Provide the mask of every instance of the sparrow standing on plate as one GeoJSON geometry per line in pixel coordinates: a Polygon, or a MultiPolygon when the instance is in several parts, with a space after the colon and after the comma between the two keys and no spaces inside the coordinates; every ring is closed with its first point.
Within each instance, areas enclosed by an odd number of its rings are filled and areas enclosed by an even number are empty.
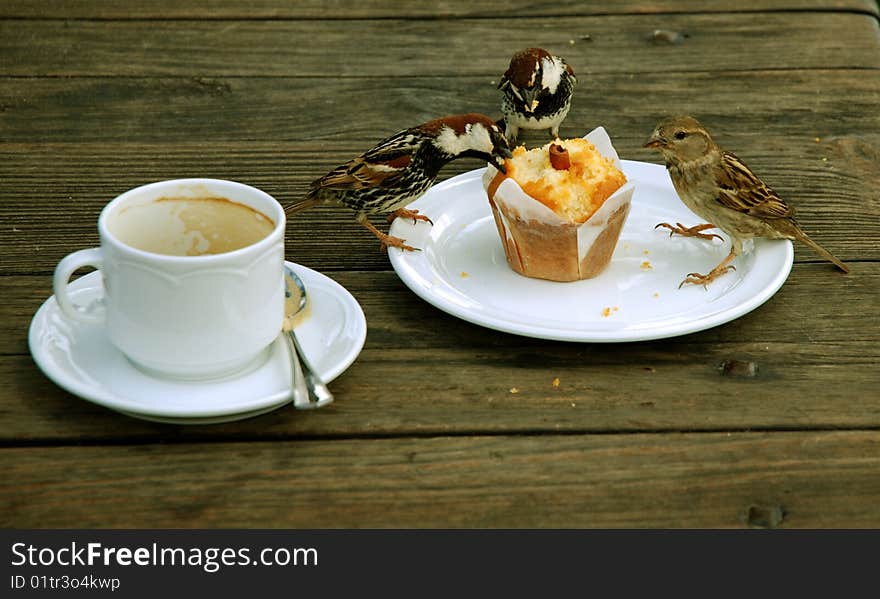
{"type": "Polygon", "coordinates": [[[577,80],[571,67],[562,58],[552,55],[542,48],[527,48],[514,55],[498,86],[503,94],[501,110],[504,116],[506,133],[509,140],[513,141],[517,138],[519,129],[549,129],[552,137],[557,139],[560,126],[570,110],[572,93],[577,80]]]}
{"type": "Polygon", "coordinates": [[[709,223],[690,227],[660,223],[656,227],[667,227],[673,233],[707,239],[721,236],[702,233],[705,229],[717,228],[728,234],[732,241],[730,254],[708,274],[690,273],[681,284],[689,283],[705,285],[734,268],[730,263],[742,252],[743,240],[757,238],[800,240],[845,273],[850,271],[845,264],[807,236],[794,219],[794,211],[735,155],[720,148],[697,120],[688,116],[679,116],[660,121],[644,146],[660,150],[677,193],[687,207],[709,223]]]}
{"type": "Polygon", "coordinates": [[[441,168],[453,160],[465,157],[483,159],[503,171],[505,159],[511,157],[509,146],[501,130],[491,118],[480,114],[465,114],[442,117],[402,131],[382,141],[371,149],[312,182],[306,198],[285,207],[285,212],[294,213],[328,200],[339,202],[356,212],[358,222],[379,238],[384,249],[390,246],[408,250],[418,249],[405,244],[405,240],[383,233],[370,223],[368,217],[375,214],[389,214],[389,223],[397,216],[430,222],[430,218],[404,207],[424,194],[434,182],[441,168]]]}

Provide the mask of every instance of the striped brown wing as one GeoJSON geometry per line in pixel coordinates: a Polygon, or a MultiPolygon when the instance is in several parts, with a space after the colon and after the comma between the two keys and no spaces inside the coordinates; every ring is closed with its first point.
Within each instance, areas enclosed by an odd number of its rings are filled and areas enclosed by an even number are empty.
{"type": "Polygon", "coordinates": [[[336,168],[312,184],[312,188],[336,189],[341,190],[347,189],[352,190],[392,185],[399,179],[403,170],[410,164],[413,155],[424,140],[411,130],[404,130],[384,140],[360,156],[336,168]]]}
{"type": "MultiPolygon", "coordinates": [[[[393,163],[368,163],[361,156],[349,162],[336,168],[313,184],[313,187],[328,189],[353,190],[375,187],[392,184],[401,176],[402,168],[397,166],[393,163]]],[[[403,164],[403,160],[398,159],[396,164],[403,164]]],[[[407,156],[406,164],[410,163],[407,156]]]]}
{"type": "Polygon", "coordinates": [[[794,210],[790,207],[768,186],[764,183],[735,155],[729,152],[723,152],[721,161],[715,172],[715,176],[719,186],[717,201],[726,207],[756,217],[774,219],[794,217],[794,210]]]}

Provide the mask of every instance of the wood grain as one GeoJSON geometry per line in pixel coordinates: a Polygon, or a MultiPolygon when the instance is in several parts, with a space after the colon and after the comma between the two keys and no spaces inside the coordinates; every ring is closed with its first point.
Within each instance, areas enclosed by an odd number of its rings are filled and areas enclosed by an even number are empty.
{"type": "MultiPolygon", "coordinates": [[[[872,0],[761,0],[752,3],[682,0],[605,2],[510,0],[504,7],[458,0],[435,3],[251,0],[113,2],[9,0],[0,4],[0,323],[0,527],[738,527],[767,525],[756,513],[774,512],[782,527],[880,527],[880,482],[880,335],[876,315],[880,309],[880,30],[872,0]],[[27,351],[26,327],[51,290],[50,271],[64,254],[97,243],[95,221],[102,206],[122,191],[152,180],[190,176],[236,179],[258,186],[285,202],[301,197],[311,180],[395,131],[443,114],[476,111],[498,116],[497,80],[515,48],[542,45],[568,58],[581,79],[563,134],[574,137],[602,123],[625,159],[660,161],[640,145],[659,117],[672,113],[693,113],[797,208],[804,228],[854,269],[844,277],[800,246],[787,284],[763,306],[726,325],[671,340],[613,345],[560,343],[496,333],[436,310],[404,287],[370,237],[343,210],[322,206],[290,220],[287,257],[330,274],[352,292],[364,309],[369,326],[367,344],[355,363],[330,385],[339,401],[310,414],[284,408],[258,418],[215,426],[172,426],[134,420],[70,395],[42,375],[27,351]],[[657,28],[680,32],[679,44],[651,39],[657,28]]],[[[478,167],[474,161],[448,166],[441,179],[478,167]]]]}
{"type": "MultiPolygon", "coordinates": [[[[291,2],[284,0],[248,0],[247,4],[236,0],[203,0],[197,3],[181,2],[177,0],[154,0],[123,4],[90,0],[8,0],[0,6],[0,17],[67,19],[79,18],[100,19],[151,19],[162,20],[186,18],[233,19],[311,19],[364,18],[371,19],[396,18],[499,17],[497,7],[468,0],[446,0],[442,3],[413,1],[389,3],[381,0],[337,1],[329,3],[324,0],[310,0],[291,2]]],[[[568,15],[611,14],[638,14],[724,12],[827,11],[877,13],[876,3],[871,0],[764,0],[737,3],[726,0],[655,0],[651,2],[636,0],[596,3],[588,3],[576,0],[508,0],[504,6],[504,14],[513,15],[550,17],[568,15]]]]}
{"type": "MultiPolygon", "coordinates": [[[[0,119],[6,143],[0,143],[0,227],[8,233],[0,273],[49,272],[66,252],[98,241],[94,224],[101,206],[124,190],[156,179],[203,176],[241,180],[264,189],[285,203],[303,196],[310,181],[393,132],[446,111],[495,110],[498,91],[478,78],[398,78],[380,95],[380,83],[335,82],[333,98],[346,98],[347,108],[325,98],[321,79],[234,79],[203,82],[175,79],[4,79],[0,94],[0,119]],[[301,114],[290,113],[289,105],[302,106],[301,114]]],[[[877,258],[880,221],[880,143],[876,80],[860,71],[768,71],[747,73],[693,74],[631,78],[608,75],[596,78],[595,85],[606,92],[579,94],[562,133],[576,136],[601,123],[609,130],[623,158],[658,162],[658,156],[640,146],[662,114],[689,111],[700,116],[722,144],[735,151],[797,208],[804,227],[819,241],[846,260],[877,258]],[[748,100],[770,86],[779,86],[772,103],[748,100]],[[730,101],[730,89],[748,90],[747,96],[730,101]]],[[[346,210],[322,206],[290,220],[287,254],[297,261],[322,269],[387,269],[387,259],[346,210]]],[[[465,159],[446,168],[440,180],[481,165],[465,159]]],[[[798,259],[814,259],[805,252],[799,252],[798,259]]]]}
{"type": "Polygon", "coordinates": [[[783,515],[778,527],[878,527],[880,519],[875,500],[880,494],[880,432],[861,431],[655,435],[595,435],[358,440],[214,444],[207,452],[204,445],[149,445],[5,449],[0,468],[0,525],[20,527],[224,528],[443,527],[700,527],[741,528],[761,523],[748,514],[775,508],[783,515]]]}
{"type": "MultiPolygon", "coordinates": [[[[388,79],[259,78],[0,78],[0,142],[40,144],[63,142],[164,143],[166,152],[201,152],[205,160],[217,161],[234,151],[236,160],[247,158],[235,146],[210,153],[211,147],[193,148],[184,144],[239,141],[291,144],[276,151],[298,152],[293,142],[349,142],[350,147],[338,146],[343,151],[360,153],[395,132],[445,114],[480,112],[500,118],[500,96],[491,77],[407,77],[388,79]]],[[[580,135],[602,123],[630,155],[637,151],[660,117],[681,112],[700,117],[719,140],[748,158],[749,144],[764,142],[770,147],[798,144],[807,157],[815,156],[815,137],[875,134],[880,118],[876,112],[878,71],[847,70],[771,71],[628,75],[606,74],[590,76],[576,89],[571,111],[562,127],[562,135],[580,135]]],[[[267,169],[292,168],[278,157],[260,155],[267,169]]],[[[330,147],[326,153],[327,167],[337,158],[330,147]]],[[[75,160],[76,152],[68,151],[64,162],[75,160]]],[[[86,156],[101,149],[85,145],[86,156]]],[[[542,134],[526,140],[544,142],[542,134]]]]}
{"type": "Polygon", "coordinates": [[[206,427],[180,427],[145,423],[121,416],[67,394],[44,377],[27,354],[25,335],[30,317],[49,292],[48,281],[38,277],[0,277],[7,300],[0,307],[0,379],[8,382],[0,391],[0,443],[62,443],[84,438],[97,442],[131,442],[137,440],[221,439],[497,433],[502,432],[584,432],[844,428],[880,428],[880,372],[873,365],[880,361],[880,334],[873,315],[880,309],[880,265],[855,263],[852,275],[840,276],[824,265],[796,266],[786,285],[768,303],[734,322],[695,334],[660,341],[612,345],[551,342],[492,332],[445,314],[415,296],[391,273],[334,273],[361,303],[368,321],[367,344],[355,363],[330,386],[339,399],[333,406],[308,414],[286,408],[249,421],[206,427]],[[754,376],[738,365],[754,364],[754,376]],[[816,301],[823,296],[835,297],[833,302],[816,301]]]}
{"type": "Polygon", "coordinates": [[[511,40],[529,40],[529,45],[545,47],[565,57],[579,75],[800,68],[879,68],[877,20],[865,14],[804,12],[795,18],[783,13],[708,14],[629,16],[573,17],[549,27],[543,19],[393,20],[345,20],[321,22],[319,37],[312,21],[167,21],[160,28],[150,21],[82,21],[0,20],[0,76],[176,76],[199,77],[244,76],[390,77],[435,75],[499,77],[521,43],[511,40]],[[657,29],[677,31],[687,35],[680,44],[653,41],[652,34],[657,29]],[[579,39],[589,34],[591,42],[579,39]]]}
{"type": "MultiPolygon", "coordinates": [[[[125,190],[157,179],[202,176],[236,180],[257,186],[287,204],[304,194],[310,180],[359,151],[347,142],[277,144],[226,143],[220,153],[211,152],[213,144],[32,146],[0,145],[0,223],[4,236],[0,274],[50,273],[61,258],[73,250],[98,244],[96,220],[103,205],[125,190]]],[[[870,156],[878,154],[880,136],[868,137],[843,135],[819,143],[801,139],[796,146],[762,138],[737,138],[746,151],[738,152],[797,209],[800,222],[816,240],[846,261],[880,258],[880,249],[875,241],[880,235],[880,196],[877,171],[870,156]]],[[[355,222],[352,211],[328,204],[292,216],[287,225],[286,254],[290,260],[321,270],[389,269],[388,259],[374,238],[355,222]]],[[[655,161],[657,157],[638,147],[643,139],[629,135],[617,144],[623,157],[655,161]]],[[[449,167],[442,178],[480,166],[476,161],[466,160],[449,167]]],[[[808,249],[799,247],[795,257],[800,263],[819,260],[808,249]]],[[[387,226],[383,219],[375,219],[380,226],[387,226]]]]}

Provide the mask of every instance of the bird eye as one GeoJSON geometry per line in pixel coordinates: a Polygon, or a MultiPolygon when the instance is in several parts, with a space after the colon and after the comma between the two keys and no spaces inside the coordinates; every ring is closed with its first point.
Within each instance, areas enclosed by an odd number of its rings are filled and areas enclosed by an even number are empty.
{"type": "Polygon", "coordinates": [[[678,140],[682,140],[686,137],[686,133],[683,131],[679,131],[674,134],[674,137],[678,140]]]}

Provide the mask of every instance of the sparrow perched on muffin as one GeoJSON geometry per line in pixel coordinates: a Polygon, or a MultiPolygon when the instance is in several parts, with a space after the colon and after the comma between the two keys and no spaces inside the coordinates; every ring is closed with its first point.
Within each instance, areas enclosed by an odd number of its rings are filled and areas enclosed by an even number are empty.
{"type": "Polygon", "coordinates": [[[383,248],[396,247],[405,250],[416,250],[401,239],[381,232],[368,220],[370,215],[389,214],[389,223],[397,216],[430,222],[429,218],[405,207],[425,193],[434,182],[441,168],[453,160],[467,157],[480,159],[491,163],[500,170],[504,170],[505,159],[511,157],[509,145],[498,125],[487,116],[474,113],[442,117],[404,130],[380,142],[373,148],[334,169],[312,182],[305,198],[285,207],[285,212],[294,213],[326,201],[335,201],[355,211],[358,222],[379,238],[383,248]]]}
{"type": "Polygon", "coordinates": [[[670,234],[708,238],[718,235],[701,233],[706,229],[717,228],[730,236],[732,242],[730,252],[724,260],[707,274],[689,273],[680,286],[688,283],[705,285],[734,268],[731,263],[742,252],[744,240],[758,237],[801,241],[846,273],[850,271],[845,264],[810,238],[794,220],[794,210],[788,205],[735,155],[719,147],[704,127],[695,119],[689,116],[678,116],[663,120],[656,127],[644,147],[659,149],[662,154],[675,189],[685,205],[709,223],[691,227],[661,223],[656,226],[670,229],[670,234]]]}
{"type": "Polygon", "coordinates": [[[520,129],[540,130],[549,129],[552,138],[558,137],[560,126],[570,110],[573,89],[577,81],[573,70],[562,58],[552,55],[542,48],[528,48],[514,54],[498,86],[503,95],[501,109],[504,116],[506,135],[511,142],[517,138],[520,129]]]}

